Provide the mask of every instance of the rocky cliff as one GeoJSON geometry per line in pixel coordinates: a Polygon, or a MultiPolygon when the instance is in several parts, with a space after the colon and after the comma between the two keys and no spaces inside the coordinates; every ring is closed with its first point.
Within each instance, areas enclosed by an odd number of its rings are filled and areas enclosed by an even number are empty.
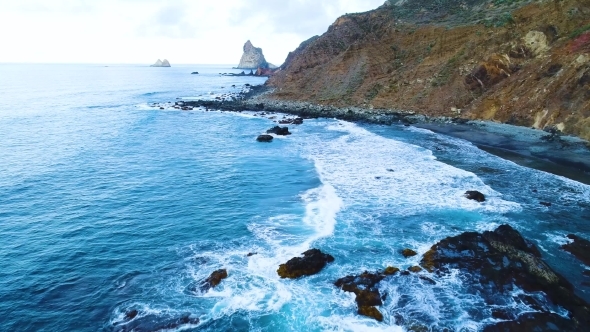
{"type": "Polygon", "coordinates": [[[269,63],[265,60],[262,49],[254,47],[252,43],[248,40],[245,44],[243,48],[243,54],[241,58],[240,62],[237,68],[240,69],[253,69],[255,70],[259,68],[265,68],[263,69],[269,68],[269,63]]]}
{"type": "Polygon", "coordinates": [[[171,66],[168,60],[166,59],[165,58],[162,62],[160,59],[158,59],[155,64],[154,64],[149,67],[171,67],[171,66]]]}
{"type": "Polygon", "coordinates": [[[321,36],[313,37],[290,54],[281,68],[267,83],[276,89],[271,98],[303,101],[340,106],[410,110],[431,116],[446,116],[490,120],[540,128],[554,127],[566,133],[590,139],[590,0],[521,1],[517,0],[410,0],[397,5],[388,3],[370,12],[342,16],[321,36]]]}

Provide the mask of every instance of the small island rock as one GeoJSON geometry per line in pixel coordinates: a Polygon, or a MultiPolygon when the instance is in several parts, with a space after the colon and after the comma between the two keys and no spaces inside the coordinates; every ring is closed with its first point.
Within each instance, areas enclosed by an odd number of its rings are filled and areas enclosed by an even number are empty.
{"type": "Polygon", "coordinates": [[[303,253],[303,257],[294,257],[285,263],[280,265],[277,271],[278,275],[282,278],[288,278],[292,279],[315,274],[322,270],[327,264],[334,261],[334,257],[328,254],[326,254],[317,249],[310,249],[303,253]]]}

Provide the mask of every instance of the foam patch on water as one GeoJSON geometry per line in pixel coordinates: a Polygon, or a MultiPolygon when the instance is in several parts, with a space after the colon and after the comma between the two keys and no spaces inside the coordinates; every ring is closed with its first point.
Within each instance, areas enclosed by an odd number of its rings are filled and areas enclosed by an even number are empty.
{"type": "Polygon", "coordinates": [[[352,123],[341,121],[327,127],[331,130],[343,133],[340,137],[302,146],[305,152],[314,162],[323,183],[333,185],[346,207],[370,204],[377,207],[395,211],[399,214],[413,214],[440,209],[457,209],[503,213],[521,209],[518,204],[503,200],[499,194],[486,185],[474,174],[437,161],[430,151],[416,146],[385,138],[372,133],[352,123]],[[464,193],[468,190],[477,190],[485,194],[487,198],[486,202],[480,203],[465,198],[464,193]]]}

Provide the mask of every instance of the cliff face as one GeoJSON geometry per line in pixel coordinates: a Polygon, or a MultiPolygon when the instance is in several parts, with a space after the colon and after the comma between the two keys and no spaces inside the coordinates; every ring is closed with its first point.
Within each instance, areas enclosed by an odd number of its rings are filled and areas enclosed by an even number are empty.
{"type": "Polygon", "coordinates": [[[245,44],[243,48],[244,52],[241,58],[240,62],[237,68],[240,69],[248,69],[269,68],[269,64],[265,59],[261,48],[254,47],[252,43],[248,40],[245,44]]]}
{"type": "Polygon", "coordinates": [[[436,7],[442,1],[413,0],[399,6],[385,5],[373,11],[340,17],[324,35],[310,39],[289,55],[281,69],[267,83],[276,88],[272,98],[307,101],[338,106],[352,105],[373,108],[413,110],[431,116],[447,116],[491,120],[538,128],[554,126],[563,132],[590,139],[590,0],[567,0],[524,3],[512,0],[474,0],[463,2],[447,0],[441,9],[436,7]]]}

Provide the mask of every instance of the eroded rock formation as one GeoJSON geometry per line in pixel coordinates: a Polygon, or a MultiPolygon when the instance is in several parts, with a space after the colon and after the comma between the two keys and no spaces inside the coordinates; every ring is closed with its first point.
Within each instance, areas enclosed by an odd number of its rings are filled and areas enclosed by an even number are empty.
{"type": "Polygon", "coordinates": [[[171,67],[171,66],[168,60],[166,59],[165,58],[162,62],[160,59],[158,59],[155,64],[154,64],[149,67],[171,67]]]}
{"type": "Polygon", "coordinates": [[[248,40],[243,47],[243,54],[241,58],[240,62],[237,68],[240,69],[248,69],[257,70],[260,68],[266,69],[269,68],[269,63],[265,60],[262,49],[254,47],[252,43],[248,40]]]}

